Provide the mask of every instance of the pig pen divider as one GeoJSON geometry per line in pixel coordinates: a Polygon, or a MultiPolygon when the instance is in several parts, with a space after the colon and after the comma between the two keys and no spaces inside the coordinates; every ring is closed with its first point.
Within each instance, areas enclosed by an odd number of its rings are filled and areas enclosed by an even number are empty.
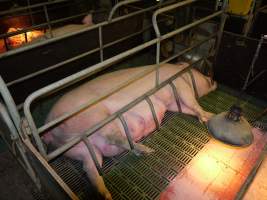
{"type": "MultiPolygon", "coordinates": [[[[29,45],[24,46],[20,48],[14,49],[11,51],[7,51],[6,53],[0,54],[0,58],[4,57],[25,51],[36,47],[55,42],[59,40],[88,31],[91,31],[96,29],[101,29],[105,26],[109,24],[118,22],[131,17],[139,15],[146,12],[151,11],[159,7],[164,6],[171,4],[175,2],[175,0],[170,0],[165,2],[154,5],[144,9],[140,8],[138,10],[123,16],[112,18],[114,14],[109,14],[110,18],[110,20],[95,24],[95,25],[87,27],[84,27],[82,30],[76,31],[72,33],[67,33],[59,37],[53,37],[43,41],[29,45]]],[[[24,28],[23,30],[19,30],[15,32],[6,33],[0,35],[0,38],[6,38],[11,37],[18,34],[26,34],[27,31],[30,31],[36,29],[41,28],[62,22],[82,16],[83,16],[89,13],[87,12],[88,13],[84,13],[60,19],[52,20],[49,19],[49,16],[47,16],[46,20],[49,20],[45,23],[31,26],[32,27],[24,28]]],[[[23,10],[42,6],[44,8],[48,5],[55,3],[55,5],[59,1],[52,1],[54,2],[50,2],[38,4],[26,7],[20,8],[19,9],[19,10],[23,10]]],[[[130,0],[125,0],[123,4],[118,3],[119,5],[120,6],[116,6],[117,4],[109,11],[115,13],[117,9],[123,5],[126,5],[130,3],[134,3],[130,0]]],[[[0,16],[2,13],[4,14],[12,12],[13,11],[6,11],[4,12],[0,12],[0,16]]],[[[64,2],[69,0],[60,0],[59,2],[64,2]]],[[[93,12],[90,13],[97,13],[97,11],[93,12]]],[[[136,2],[141,0],[137,0],[133,2],[136,2]]],[[[99,30],[99,35],[101,34],[99,30]]],[[[102,40],[102,37],[101,39],[98,40],[102,40]]]]}
{"type": "MultiPolygon", "coordinates": [[[[91,103],[88,105],[80,107],[74,111],[70,113],[65,114],[65,115],[55,119],[47,124],[44,125],[39,128],[37,128],[32,117],[30,109],[31,104],[34,100],[39,98],[47,94],[60,89],[76,82],[97,72],[111,64],[124,58],[137,52],[158,42],[171,37],[177,34],[196,26],[205,22],[215,17],[222,15],[224,11],[218,11],[189,24],[170,32],[155,39],[149,41],[143,44],[133,48],[125,52],[104,61],[89,68],[77,73],[63,79],[39,90],[31,94],[26,100],[24,106],[24,113],[29,123],[30,128],[31,126],[33,136],[41,153],[44,157],[48,158],[39,134],[42,132],[64,120],[83,109],[89,106],[91,103]]],[[[184,5],[184,3],[179,2],[174,4],[168,8],[170,10],[174,8],[184,5]]],[[[63,152],[61,151],[54,150],[58,153],[53,154],[53,152],[49,154],[49,159],[51,159],[63,152]]],[[[70,146],[66,144],[62,147],[66,148],[70,148],[70,146]]],[[[179,52],[178,54],[173,56],[174,58],[180,56],[179,52]]],[[[187,0],[186,3],[192,3],[192,0],[187,0]]],[[[218,37],[221,33],[217,32],[218,37]]],[[[160,10],[164,8],[158,9],[160,10]]],[[[164,62],[168,62],[167,60],[164,62]]],[[[74,144],[70,145],[73,146],[74,144]]]]}
{"type": "MultiPolygon", "coordinates": [[[[72,75],[55,83],[41,89],[31,94],[26,100],[24,106],[24,113],[30,128],[30,132],[33,136],[39,151],[46,160],[49,161],[54,158],[61,154],[69,148],[74,145],[73,141],[78,142],[76,138],[69,143],[65,144],[63,149],[58,149],[54,151],[47,155],[42,142],[39,134],[41,133],[71,116],[83,109],[100,100],[98,99],[93,102],[89,102],[88,105],[83,106],[77,109],[72,113],[57,119],[53,120],[52,122],[38,128],[36,126],[31,113],[30,108],[32,102],[41,97],[45,95],[50,94],[78,81],[87,77],[107,67],[115,62],[119,61],[124,58],[135,53],[140,51],[147,47],[149,47],[159,42],[191,28],[195,26],[199,25],[215,17],[222,15],[224,11],[218,11],[201,19],[163,35],[118,55],[104,61],[78,73],[72,75]]],[[[218,33],[213,34],[204,40],[178,53],[163,61],[158,64],[162,64],[182,55],[197,47],[215,37],[219,37],[221,33],[217,32],[218,33]]],[[[202,60],[203,58],[195,62],[190,64],[192,65],[180,73],[178,73],[176,78],[183,73],[187,71],[195,64],[202,60]]],[[[145,99],[149,103],[149,92],[143,97],[135,100],[141,101],[145,99]]],[[[140,75],[127,83],[123,86],[120,86],[121,89],[131,82],[146,75],[145,74],[140,75]]],[[[15,106],[8,99],[4,99],[6,105],[15,106]]],[[[164,87],[160,84],[151,91],[151,95],[160,87],[164,87]]],[[[28,141],[25,146],[29,146],[27,144],[31,143],[28,138],[23,138],[22,137],[23,141],[28,141]]],[[[130,103],[127,107],[133,106],[138,103],[135,101],[130,103]]],[[[14,120],[15,116],[9,108],[9,111],[12,119],[14,120]]],[[[88,29],[98,28],[102,26],[98,24],[95,26],[88,29]]],[[[117,116],[114,119],[124,112],[125,108],[120,113],[116,113],[117,116]]],[[[3,93],[3,88],[0,88],[2,96],[7,96],[3,93]]],[[[93,133],[91,128],[86,135],[93,133]]],[[[118,17],[110,22],[114,22],[120,19],[118,17]]],[[[150,105],[151,111],[153,115],[153,106],[150,105]]],[[[33,155],[38,155],[37,150],[33,155]]],[[[113,93],[120,89],[114,89],[113,93]]],[[[176,6],[181,3],[177,3],[173,5],[176,6]]],[[[155,65],[157,69],[160,65],[155,65]]],[[[164,82],[165,85],[170,83],[164,82]]],[[[52,167],[49,172],[53,171],[52,167]]],[[[57,181],[58,177],[54,176],[57,181]]],[[[150,72],[146,71],[147,75],[150,72]]],[[[190,1],[184,1],[189,3],[190,1]]],[[[109,123],[105,121],[104,123],[109,123]]],[[[58,38],[54,38],[55,40],[58,38]]],[[[111,94],[107,94],[107,96],[111,94]]],[[[124,18],[125,16],[121,17],[124,18]]]]}

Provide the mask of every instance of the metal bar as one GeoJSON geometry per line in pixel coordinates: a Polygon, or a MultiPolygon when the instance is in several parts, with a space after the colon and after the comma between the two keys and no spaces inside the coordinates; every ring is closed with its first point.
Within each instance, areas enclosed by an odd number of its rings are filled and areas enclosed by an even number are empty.
{"type": "Polygon", "coordinates": [[[53,37],[52,29],[51,24],[47,10],[47,8],[45,4],[43,7],[45,15],[46,20],[48,24],[50,37],[53,37]]]}
{"type": "Polygon", "coordinates": [[[127,138],[129,145],[132,150],[134,149],[133,138],[132,140],[131,134],[128,128],[128,126],[122,114],[119,114],[118,117],[120,120],[122,124],[127,138]]]}
{"type": "MultiPolygon", "coordinates": [[[[47,23],[44,23],[36,25],[30,27],[24,28],[21,30],[16,31],[8,33],[0,34],[0,38],[7,37],[15,36],[16,35],[30,31],[38,29],[43,28],[49,25],[48,21],[47,23]]],[[[76,18],[82,16],[86,14],[88,14],[88,12],[87,12],[85,13],[84,13],[76,15],[69,17],[64,18],[56,20],[50,21],[50,25],[55,24],[61,22],[68,21],[68,20],[76,18]]]]}
{"type": "MultiPolygon", "coordinates": [[[[37,180],[36,175],[33,169],[30,164],[28,159],[26,155],[20,140],[18,140],[19,136],[19,133],[18,133],[13,121],[11,120],[9,115],[7,111],[5,106],[0,102],[0,113],[2,118],[10,131],[10,136],[12,140],[16,144],[17,148],[18,149],[22,159],[22,160],[23,161],[19,160],[22,165],[25,169],[31,178],[32,178],[36,185],[38,185],[39,184],[37,180]]],[[[10,151],[13,152],[14,156],[16,154],[11,147],[10,147],[8,142],[6,141],[5,142],[9,145],[7,145],[10,151]]],[[[7,140],[3,137],[1,137],[5,140],[7,140]]],[[[1,134],[1,129],[0,132],[1,134]]]]}
{"type": "Polygon", "coordinates": [[[155,124],[157,131],[160,127],[160,124],[157,117],[154,106],[150,98],[149,97],[148,95],[145,99],[147,102],[151,110],[151,111],[155,124]]]}
{"type": "Polygon", "coordinates": [[[34,147],[29,139],[26,139],[22,141],[25,145],[33,154],[47,170],[54,179],[61,187],[72,200],[79,200],[79,198],[73,192],[69,187],[61,178],[47,162],[37,151],[35,147],[34,147]]]}
{"type": "MultiPolygon", "coordinates": [[[[94,132],[98,130],[104,126],[118,117],[118,113],[120,114],[126,112],[131,108],[142,101],[148,96],[152,95],[153,94],[157,91],[165,86],[174,80],[178,77],[187,72],[191,69],[193,65],[203,60],[203,58],[202,58],[197,61],[189,65],[189,66],[178,72],[170,78],[160,83],[156,89],[154,86],[154,88],[150,90],[145,94],[137,98],[133,101],[122,108],[97,124],[85,132],[84,135],[89,136],[93,134],[94,134],[94,132]]],[[[56,157],[69,149],[74,145],[81,141],[82,137],[81,136],[77,136],[67,143],[58,148],[49,154],[47,156],[47,160],[50,160],[56,157]]]]}
{"type": "Polygon", "coordinates": [[[213,38],[217,36],[217,33],[213,33],[215,34],[212,34],[208,37],[202,41],[199,42],[190,47],[185,49],[185,50],[180,51],[180,52],[175,54],[162,62],[160,63],[165,63],[169,62],[169,61],[174,59],[180,56],[180,55],[185,53],[199,46],[213,38]]]}
{"type": "Polygon", "coordinates": [[[168,11],[185,5],[190,4],[196,1],[197,0],[188,0],[180,2],[179,2],[175,4],[161,8],[154,12],[153,16],[152,17],[152,23],[157,37],[159,37],[161,35],[158,27],[157,20],[157,16],[162,13],[168,11]]]}
{"type": "Polygon", "coordinates": [[[216,42],[217,42],[215,49],[215,53],[214,58],[215,56],[214,62],[216,65],[217,56],[218,58],[218,53],[222,37],[225,23],[227,18],[227,14],[226,13],[228,4],[227,3],[228,0],[224,0],[222,8],[223,12],[222,10],[223,13],[222,13],[220,21],[221,21],[220,24],[217,40],[216,42]]]}
{"type": "MultiPolygon", "coordinates": [[[[156,43],[158,38],[147,42],[131,49],[118,55],[104,61],[70,76],[63,79],[45,87],[31,94],[26,100],[24,106],[24,113],[28,120],[33,133],[34,138],[41,141],[39,134],[40,132],[52,127],[60,122],[77,113],[77,111],[72,112],[55,119],[47,124],[41,127],[37,130],[32,116],[30,110],[30,106],[32,102],[37,98],[47,93],[51,93],[53,90],[62,88],[74,83],[78,82],[78,81],[98,72],[99,71],[107,67],[113,63],[122,59],[129,55],[131,55],[156,43]]],[[[161,39],[165,39],[175,34],[183,31],[200,24],[218,15],[222,14],[222,11],[219,11],[190,24],[180,28],[170,33],[163,35],[161,39]]],[[[38,146],[40,149],[44,149],[43,145],[38,142],[38,146]]],[[[46,156],[45,150],[41,150],[43,155],[46,156]]],[[[77,108],[82,110],[82,107],[77,108]]]]}
{"type": "MultiPolygon", "coordinates": [[[[95,29],[96,29],[100,26],[104,26],[111,23],[114,23],[121,20],[140,14],[151,10],[155,8],[159,7],[158,3],[157,5],[132,13],[129,14],[124,16],[119,17],[114,19],[110,22],[104,22],[91,26],[80,31],[74,32],[75,33],[66,34],[60,37],[51,38],[48,40],[44,41],[40,41],[40,42],[19,48],[16,49],[11,51],[5,52],[4,54],[0,54],[0,60],[2,57],[6,57],[11,55],[29,50],[42,45],[47,44],[61,40],[67,37],[68,37],[79,34],[83,32],[89,31],[95,29]]],[[[50,23],[52,24],[60,22],[64,20],[74,18],[72,17],[68,17],[70,18],[65,18],[61,20],[56,20],[50,23]]],[[[32,26],[32,28],[27,28],[23,30],[32,30],[34,26],[34,28],[39,28],[43,26],[45,26],[41,24],[41,25],[32,26]]],[[[167,5],[171,3],[169,2],[166,2],[161,5],[167,5]]],[[[16,33],[21,33],[24,31],[18,31],[16,33]]],[[[3,36],[1,35],[0,35],[1,38],[3,36]]],[[[89,14],[87,13],[86,13],[84,14],[89,14]]],[[[80,15],[85,15],[83,14],[82,14],[80,15]]],[[[47,24],[48,23],[44,24],[47,25],[47,24]]]]}
{"type": "MultiPolygon", "coordinates": [[[[7,84],[8,88],[9,87],[13,85],[17,84],[24,81],[42,74],[60,67],[64,65],[74,61],[82,58],[89,55],[94,53],[100,50],[100,48],[96,48],[94,49],[74,57],[61,62],[46,68],[20,78],[9,82],[7,84]]],[[[152,25],[146,27],[140,31],[129,35],[118,40],[108,43],[105,45],[102,44],[104,49],[118,43],[126,40],[139,34],[152,27],[152,25]]]]}
{"type": "Polygon", "coordinates": [[[100,25],[99,30],[99,43],[100,53],[100,57],[101,63],[104,59],[103,54],[103,39],[102,32],[102,28],[100,25]]]}
{"type": "Polygon", "coordinates": [[[223,12],[224,11],[219,11],[217,12],[216,12],[212,14],[202,18],[202,19],[196,21],[182,27],[174,31],[173,31],[161,36],[161,40],[163,40],[173,36],[184,31],[201,24],[209,20],[222,14],[223,12]]]}
{"type": "Polygon", "coordinates": [[[72,58],[68,59],[56,64],[46,68],[33,73],[20,78],[9,82],[7,84],[8,88],[9,87],[13,85],[17,84],[24,81],[37,76],[47,72],[58,68],[74,61],[89,55],[98,51],[99,51],[99,47],[88,52],[86,52],[72,58]]]}
{"type": "Polygon", "coordinates": [[[8,109],[10,115],[17,129],[18,132],[20,129],[20,123],[21,119],[17,109],[16,110],[16,105],[5,83],[1,76],[0,77],[0,93],[8,109]]]}
{"type": "Polygon", "coordinates": [[[173,83],[174,82],[170,82],[170,85],[173,91],[173,92],[177,106],[178,111],[181,112],[182,112],[181,103],[180,105],[179,95],[178,95],[176,87],[173,83]]]}
{"type": "MultiPolygon", "coordinates": [[[[142,76],[138,75],[132,79],[129,79],[129,81],[124,83],[123,85],[118,86],[118,88],[115,88],[105,95],[101,96],[93,101],[91,101],[74,110],[54,120],[54,122],[52,122],[52,121],[43,126],[42,126],[38,129],[38,133],[41,133],[50,128],[56,125],[62,121],[70,117],[84,109],[85,109],[90,106],[91,106],[99,101],[116,92],[129,84],[142,77],[146,75],[154,70],[154,67],[153,69],[143,73],[144,75],[142,76]]],[[[188,52],[207,41],[216,36],[216,34],[213,34],[208,38],[182,51],[175,55],[174,57],[178,57],[188,52]]],[[[170,60],[166,60],[161,63],[162,64],[166,63],[170,60]]],[[[26,113],[25,114],[26,116],[26,113]]]]}
{"type": "Polygon", "coordinates": [[[98,171],[99,175],[102,175],[103,174],[102,169],[98,161],[94,150],[90,141],[88,140],[90,139],[85,136],[84,137],[83,135],[82,140],[85,144],[88,150],[95,165],[98,171]]]}
{"type": "Polygon", "coordinates": [[[118,8],[124,5],[140,1],[141,0],[124,0],[126,1],[122,1],[118,3],[111,9],[108,19],[109,23],[111,21],[114,14],[118,8]]]}
{"type": "Polygon", "coordinates": [[[193,88],[194,90],[195,98],[198,99],[199,97],[198,91],[196,86],[196,82],[193,74],[191,70],[188,71],[190,72],[188,72],[190,76],[192,83],[193,88]]]}

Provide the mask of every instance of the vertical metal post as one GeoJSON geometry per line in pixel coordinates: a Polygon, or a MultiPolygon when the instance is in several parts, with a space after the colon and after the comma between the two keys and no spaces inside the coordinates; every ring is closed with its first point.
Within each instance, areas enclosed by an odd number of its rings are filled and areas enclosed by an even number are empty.
{"type": "Polygon", "coordinates": [[[100,55],[100,59],[102,63],[104,59],[103,56],[103,39],[102,30],[102,26],[99,26],[99,41],[100,55]]]}
{"type": "Polygon", "coordinates": [[[18,131],[20,131],[20,123],[21,119],[17,109],[16,106],[16,105],[4,81],[0,75],[0,94],[1,94],[4,101],[8,109],[9,113],[11,116],[18,131]]]}
{"type": "Polygon", "coordinates": [[[124,128],[126,136],[127,136],[127,139],[129,143],[131,149],[134,149],[133,139],[132,138],[130,132],[128,128],[128,126],[122,114],[121,115],[120,113],[119,118],[124,128]]]}
{"type": "Polygon", "coordinates": [[[45,14],[46,20],[48,24],[50,37],[53,37],[52,29],[51,24],[48,13],[47,8],[47,7],[45,4],[43,7],[45,14]]]}
{"type": "Polygon", "coordinates": [[[214,63],[216,64],[217,57],[221,41],[223,33],[224,27],[227,17],[226,10],[227,12],[228,2],[227,4],[228,0],[224,0],[223,3],[222,10],[224,11],[222,15],[221,16],[220,25],[217,38],[216,43],[217,43],[215,49],[215,56],[214,63]]]}

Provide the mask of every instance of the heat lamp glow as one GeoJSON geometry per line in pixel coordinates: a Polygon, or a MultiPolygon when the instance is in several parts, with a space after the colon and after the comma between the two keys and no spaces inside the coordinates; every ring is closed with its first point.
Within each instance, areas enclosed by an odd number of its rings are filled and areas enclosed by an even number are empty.
{"type": "MultiPolygon", "coordinates": [[[[7,39],[8,43],[9,46],[15,48],[20,46],[25,43],[30,42],[34,39],[39,37],[43,35],[44,34],[43,31],[33,30],[35,31],[29,31],[25,33],[18,34],[10,37],[7,39]]],[[[23,29],[21,28],[9,28],[7,33],[15,32],[23,29]]]]}
{"type": "Polygon", "coordinates": [[[205,200],[216,199],[220,200],[223,199],[232,200],[234,199],[255,165],[267,141],[267,136],[263,134],[257,129],[253,129],[254,141],[249,147],[243,148],[238,148],[227,145],[212,139],[209,142],[193,159],[184,169],[171,183],[165,191],[161,195],[160,200],[185,199],[200,199],[205,200]]]}

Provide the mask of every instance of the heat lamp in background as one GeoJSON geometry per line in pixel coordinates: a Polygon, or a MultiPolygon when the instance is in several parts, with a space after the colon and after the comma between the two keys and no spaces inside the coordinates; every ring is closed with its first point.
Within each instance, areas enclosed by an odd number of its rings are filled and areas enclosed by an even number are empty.
{"type": "Polygon", "coordinates": [[[9,50],[14,49],[15,49],[33,41],[33,40],[38,38],[44,35],[45,30],[27,30],[27,28],[31,27],[31,23],[28,16],[17,16],[15,17],[9,18],[2,20],[0,20],[0,25],[5,28],[1,30],[0,47],[0,53],[3,53],[9,50]]]}

